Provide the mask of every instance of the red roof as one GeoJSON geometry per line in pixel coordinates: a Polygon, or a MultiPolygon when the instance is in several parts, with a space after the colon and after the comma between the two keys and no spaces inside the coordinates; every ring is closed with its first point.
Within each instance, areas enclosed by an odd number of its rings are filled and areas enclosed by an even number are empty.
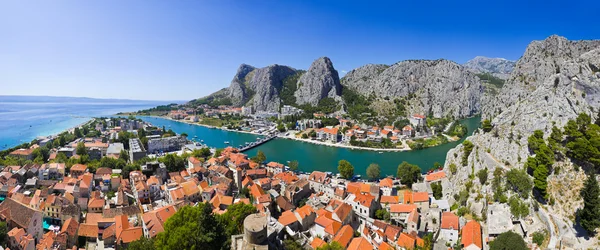
{"type": "Polygon", "coordinates": [[[439,171],[432,173],[425,176],[425,180],[429,182],[436,181],[442,179],[446,177],[446,175],[444,171],[439,171]]]}
{"type": "Polygon", "coordinates": [[[374,249],[372,245],[368,242],[368,240],[363,237],[358,237],[353,239],[347,249],[350,250],[372,250],[374,249]]]}
{"type": "Polygon", "coordinates": [[[412,249],[414,248],[416,243],[416,239],[405,233],[401,233],[398,239],[397,243],[400,247],[408,249],[412,249]]]}
{"type": "Polygon", "coordinates": [[[333,239],[333,241],[336,241],[342,245],[342,247],[346,248],[351,240],[354,234],[354,232],[353,228],[349,225],[344,225],[341,230],[337,233],[333,239]]]}
{"type": "Polygon", "coordinates": [[[380,187],[389,187],[389,188],[393,187],[393,180],[390,178],[384,178],[386,179],[382,179],[379,184],[380,187]]]}
{"type": "Polygon", "coordinates": [[[473,220],[469,221],[469,223],[468,221],[462,229],[461,242],[465,248],[471,245],[475,245],[481,249],[483,249],[481,227],[479,223],[473,220]]]}
{"type": "Polygon", "coordinates": [[[417,209],[417,206],[413,204],[391,204],[390,207],[390,212],[393,213],[409,213],[417,209]]]}
{"type": "Polygon", "coordinates": [[[459,230],[459,217],[454,214],[450,212],[446,212],[442,213],[441,223],[441,227],[442,229],[446,229],[459,230]]]}
{"type": "Polygon", "coordinates": [[[429,197],[427,192],[414,192],[413,195],[413,203],[416,202],[427,202],[429,201],[429,197]]]}

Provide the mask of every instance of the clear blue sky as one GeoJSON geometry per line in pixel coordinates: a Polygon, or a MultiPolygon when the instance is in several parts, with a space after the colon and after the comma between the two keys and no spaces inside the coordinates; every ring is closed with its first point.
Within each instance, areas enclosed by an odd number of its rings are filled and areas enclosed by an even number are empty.
{"type": "Polygon", "coordinates": [[[275,63],[305,69],[319,56],[329,56],[340,73],[368,63],[390,64],[407,59],[433,59],[444,58],[463,63],[478,55],[517,60],[531,40],[540,40],[557,33],[570,39],[600,39],[599,17],[600,1],[407,1],[277,1],[273,0],[243,1],[202,0],[148,1],[58,1],[0,1],[0,95],[46,95],[165,100],[187,100],[203,96],[229,85],[238,66],[245,63],[260,67],[275,63]]]}

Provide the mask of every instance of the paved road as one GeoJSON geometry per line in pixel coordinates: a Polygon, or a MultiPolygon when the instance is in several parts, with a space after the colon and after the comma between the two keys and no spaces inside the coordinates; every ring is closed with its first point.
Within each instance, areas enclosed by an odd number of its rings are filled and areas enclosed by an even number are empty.
{"type": "Polygon", "coordinates": [[[544,209],[540,207],[539,211],[538,209],[538,214],[539,216],[544,222],[547,226],[550,233],[550,238],[549,243],[547,247],[549,249],[555,249],[558,241],[555,230],[554,225],[544,209]]]}

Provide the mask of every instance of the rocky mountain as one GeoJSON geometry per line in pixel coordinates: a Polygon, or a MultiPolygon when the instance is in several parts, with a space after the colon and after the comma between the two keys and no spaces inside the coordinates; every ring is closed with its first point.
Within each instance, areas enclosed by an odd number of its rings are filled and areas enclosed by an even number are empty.
{"type": "Polygon", "coordinates": [[[312,63],[312,64],[306,73],[301,76],[297,84],[297,90],[294,94],[297,104],[309,104],[313,106],[317,105],[320,100],[327,97],[338,98],[338,100],[341,95],[342,88],[338,73],[334,68],[330,59],[326,57],[321,57],[312,63]]]}
{"type": "Polygon", "coordinates": [[[516,63],[515,61],[511,61],[503,58],[490,58],[482,56],[477,56],[462,65],[477,74],[482,73],[489,73],[501,79],[507,79],[510,75],[513,70],[516,63]]]}
{"type": "Polygon", "coordinates": [[[348,72],[342,79],[342,85],[364,96],[374,95],[378,97],[389,98],[410,97],[408,111],[412,113],[432,114],[436,117],[452,116],[457,118],[470,116],[479,113],[481,109],[481,99],[483,88],[478,77],[460,65],[451,61],[441,59],[439,60],[409,60],[400,62],[390,66],[369,64],[348,72]]]}
{"type": "Polygon", "coordinates": [[[339,77],[330,59],[326,57],[322,57],[313,62],[308,71],[297,70],[288,66],[274,64],[263,68],[258,68],[245,64],[240,65],[229,87],[221,90],[198,100],[203,101],[218,101],[231,104],[237,106],[253,106],[256,111],[279,111],[280,106],[291,99],[292,104],[304,104],[317,105],[320,100],[326,97],[331,97],[341,101],[341,87],[339,77]],[[289,94],[284,92],[292,92],[287,96],[286,100],[282,100],[283,95],[288,95],[289,94]],[[286,82],[294,81],[288,86],[284,86],[286,82]]]}
{"type": "Polygon", "coordinates": [[[529,44],[523,56],[517,62],[514,69],[503,88],[500,91],[498,97],[483,106],[482,112],[485,117],[494,117],[504,111],[511,105],[523,100],[528,95],[537,89],[550,75],[560,73],[560,67],[565,61],[577,59],[583,54],[592,50],[600,45],[600,40],[594,40],[570,41],[563,37],[553,35],[542,41],[534,41],[529,44]]]}
{"type": "MultiPolygon", "coordinates": [[[[444,169],[449,176],[449,180],[443,183],[444,196],[453,201],[471,180],[469,176],[483,169],[488,169],[489,180],[497,167],[506,171],[513,169],[522,169],[528,157],[532,156],[528,148],[528,137],[536,130],[542,130],[547,138],[553,126],[561,128],[571,119],[575,119],[579,113],[586,113],[596,120],[600,106],[600,41],[570,41],[563,37],[551,36],[544,40],[530,43],[525,53],[517,63],[514,70],[499,94],[486,100],[483,106],[483,118],[492,119],[493,130],[485,133],[481,130],[466,139],[474,145],[471,153],[465,152],[465,148],[462,144],[448,152],[444,169]],[[465,153],[467,162],[463,162],[462,158],[465,153]]],[[[568,158],[559,160],[553,165],[561,171],[553,171],[548,178],[548,198],[557,201],[540,208],[529,230],[549,230],[551,237],[551,244],[555,244],[559,240],[570,244],[569,248],[586,248],[592,243],[579,239],[572,227],[575,223],[573,213],[583,205],[579,193],[586,176],[582,170],[575,167],[568,158]],[[541,218],[552,223],[535,224],[541,218]],[[542,224],[546,224],[545,228],[535,228],[542,224]]],[[[474,181],[474,192],[469,192],[468,207],[478,214],[483,211],[485,204],[476,197],[478,192],[488,195],[494,194],[489,181],[486,186],[474,181]]],[[[526,201],[532,212],[535,201],[526,201]]],[[[558,246],[548,245],[549,250],[558,246]]]]}

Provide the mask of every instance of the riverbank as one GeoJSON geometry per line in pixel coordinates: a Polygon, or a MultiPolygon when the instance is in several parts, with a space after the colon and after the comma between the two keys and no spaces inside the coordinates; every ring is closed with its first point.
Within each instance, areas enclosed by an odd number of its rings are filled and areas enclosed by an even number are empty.
{"type": "Polygon", "coordinates": [[[325,142],[316,140],[308,139],[297,138],[295,135],[294,131],[289,131],[290,135],[286,136],[280,136],[279,138],[287,139],[292,140],[303,142],[311,143],[326,146],[337,147],[342,148],[346,148],[354,150],[365,150],[376,151],[397,152],[408,151],[412,150],[403,140],[403,148],[374,148],[354,146],[345,144],[325,142]]]}
{"type": "MultiPolygon", "coordinates": [[[[259,150],[263,152],[269,161],[284,163],[295,160],[299,161],[299,171],[311,172],[316,170],[326,172],[337,172],[337,167],[340,160],[348,160],[355,168],[355,173],[365,175],[367,167],[372,163],[380,164],[382,175],[395,175],[398,165],[404,161],[418,165],[425,172],[435,166],[436,162],[444,164],[448,151],[463,142],[464,137],[457,141],[443,144],[439,146],[417,150],[394,151],[374,150],[357,150],[348,148],[325,145],[297,140],[289,140],[282,137],[272,140],[243,153],[252,156],[256,155],[259,150]]],[[[139,118],[156,126],[165,126],[178,133],[186,133],[191,138],[203,139],[203,144],[216,148],[221,148],[229,146],[245,145],[246,142],[254,142],[259,137],[263,137],[264,135],[226,131],[221,129],[210,129],[205,126],[192,126],[192,124],[156,117],[140,116],[139,118]],[[224,143],[226,140],[229,144],[224,143]]],[[[474,117],[458,121],[469,128],[467,137],[480,125],[480,117],[474,117]]]]}

